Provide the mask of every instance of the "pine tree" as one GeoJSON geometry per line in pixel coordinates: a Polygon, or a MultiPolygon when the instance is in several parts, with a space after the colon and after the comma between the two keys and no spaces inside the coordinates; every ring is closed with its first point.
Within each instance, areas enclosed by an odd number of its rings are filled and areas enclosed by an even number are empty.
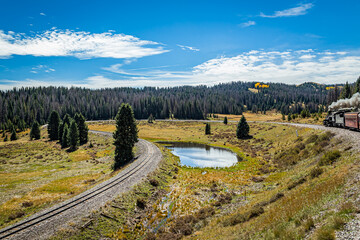
{"type": "Polygon", "coordinates": [[[228,118],[225,116],[223,123],[226,125],[228,124],[228,118]]]}
{"type": "Polygon", "coordinates": [[[24,120],[22,119],[21,119],[18,124],[19,130],[22,131],[20,132],[25,131],[26,128],[26,124],[24,120]]]}
{"type": "Polygon", "coordinates": [[[354,92],[355,93],[356,93],[360,92],[360,75],[355,83],[354,92]]]}
{"type": "Polygon", "coordinates": [[[65,126],[66,123],[68,127],[69,128],[72,118],[71,119],[70,115],[66,114],[63,119],[62,123],[60,124],[59,131],[59,138],[62,145],[63,134],[65,126]]]}
{"type": "Polygon", "coordinates": [[[4,142],[7,142],[8,140],[8,136],[6,135],[5,134],[4,142]]]}
{"type": "Polygon", "coordinates": [[[153,115],[151,113],[148,119],[148,123],[153,123],[154,119],[153,115]]]}
{"type": "Polygon", "coordinates": [[[282,120],[285,120],[285,114],[282,114],[282,120]]]}
{"type": "Polygon", "coordinates": [[[351,90],[349,85],[347,81],[344,87],[341,92],[340,97],[341,99],[350,98],[351,96],[351,90]]]}
{"type": "Polygon", "coordinates": [[[244,116],[245,115],[243,115],[238,124],[236,134],[237,138],[240,139],[248,138],[249,136],[249,132],[250,128],[244,116]]]}
{"type": "Polygon", "coordinates": [[[62,148],[64,148],[69,147],[70,143],[70,132],[68,126],[68,125],[69,124],[65,123],[63,128],[63,132],[61,140],[61,144],[62,148]]]}
{"type": "Polygon", "coordinates": [[[78,128],[79,134],[79,141],[80,145],[82,145],[88,142],[88,127],[86,123],[86,121],[84,117],[81,113],[75,115],[75,120],[78,128]]]}
{"type": "Polygon", "coordinates": [[[41,136],[40,127],[39,123],[36,121],[35,121],[32,126],[30,133],[30,140],[35,139],[37,140],[40,139],[41,136]]]}
{"type": "Polygon", "coordinates": [[[16,131],[14,126],[13,126],[10,139],[12,141],[19,139],[17,137],[16,131]]]}
{"type": "Polygon", "coordinates": [[[291,121],[292,117],[291,113],[289,113],[287,119],[289,121],[291,121]]]}
{"type": "Polygon", "coordinates": [[[135,144],[138,140],[138,132],[136,122],[134,116],[133,110],[129,104],[122,104],[115,118],[116,122],[116,131],[113,133],[115,149],[115,158],[114,169],[117,169],[126,163],[132,160],[134,156],[132,151],[135,144]]]}
{"type": "Polygon", "coordinates": [[[70,146],[72,151],[76,150],[76,149],[79,144],[79,132],[78,127],[76,121],[73,120],[71,123],[70,128],[70,134],[69,132],[70,140],[70,146]]]}
{"type": "Polygon", "coordinates": [[[61,139],[62,135],[59,135],[60,119],[60,117],[58,113],[59,112],[53,111],[52,112],[49,119],[48,126],[48,133],[50,140],[57,140],[61,139]]]}
{"type": "Polygon", "coordinates": [[[209,123],[206,123],[205,132],[206,135],[210,135],[211,133],[211,128],[209,123]]]}

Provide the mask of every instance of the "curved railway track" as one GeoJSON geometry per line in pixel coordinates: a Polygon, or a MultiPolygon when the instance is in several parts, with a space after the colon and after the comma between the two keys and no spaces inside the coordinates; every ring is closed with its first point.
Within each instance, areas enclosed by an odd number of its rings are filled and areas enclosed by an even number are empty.
{"type": "MultiPolygon", "coordinates": [[[[33,215],[13,225],[0,230],[0,239],[42,239],[47,237],[54,233],[62,226],[74,218],[84,215],[94,209],[98,208],[118,194],[127,190],[133,185],[137,183],[150,172],[154,170],[161,159],[161,151],[153,144],[139,138],[138,147],[142,148],[142,154],[126,168],[114,177],[64,202],[33,215]],[[90,206],[83,207],[88,204],[90,206]]],[[[112,133],[94,131],[90,132],[107,135],[112,135],[112,133]]]]}

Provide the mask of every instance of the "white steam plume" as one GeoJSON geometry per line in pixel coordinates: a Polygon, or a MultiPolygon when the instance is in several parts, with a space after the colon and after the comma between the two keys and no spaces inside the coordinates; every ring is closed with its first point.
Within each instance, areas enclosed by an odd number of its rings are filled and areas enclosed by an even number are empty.
{"type": "Polygon", "coordinates": [[[334,102],[327,108],[332,111],[337,110],[343,108],[360,108],[360,93],[355,93],[351,98],[341,99],[336,102],[334,102]]]}

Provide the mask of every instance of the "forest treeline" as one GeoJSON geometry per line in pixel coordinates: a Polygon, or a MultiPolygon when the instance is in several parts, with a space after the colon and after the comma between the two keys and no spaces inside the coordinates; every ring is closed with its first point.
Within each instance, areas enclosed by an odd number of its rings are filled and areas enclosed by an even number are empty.
{"type": "Polygon", "coordinates": [[[206,86],[186,86],[167,88],[156,88],[152,87],[136,88],[87,89],[82,88],[48,87],[19,88],[8,91],[0,91],[0,128],[4,127],[11,122],[20,128],[24,126],[30,126],[36,120],[41,124],[45,124],[53,110],[59,112],[61,119],[67,114],[73,115],[77,112],[81,112],[87,120],[94,120],[113,119],[122,103],[129,103],[133,109],[135,119],[147,119],[151,114],[157,119],[173,118],[182,119],[205,119],[208,113],[239,114],[247,110],[254,112],[264,112],[274,109],[284,114],[293,113],[299,113],[305,108],[312,113],[324,110],[327,104],[329,91],[326,86],[313,83],[302,84],[298,86],[278,83],[269,84],[268,88],[257,89],[253,91],[255,83],[233,82],[234,83],[221,84],[210,87],[206,86]]]}

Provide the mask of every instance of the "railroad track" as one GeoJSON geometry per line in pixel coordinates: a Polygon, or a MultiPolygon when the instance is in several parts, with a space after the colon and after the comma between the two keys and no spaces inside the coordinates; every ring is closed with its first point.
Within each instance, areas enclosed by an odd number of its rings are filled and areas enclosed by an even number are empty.
{"type": "MultiPolygon", "coordinates": [[[[142,155],[146,155],[145,159],[139,159],[133,162],[130,166],[126,168],[122,171],[116,176],[73,198],[64,202],[64,203],[34,215],[13,225],[0,230],[0,239],[10,238],[19,239],[24,239],[29,237],[29,234],[18,235],[26,231],[31,235],[32,229],[40,224],[45,223],[58,216],[70,210],[80,206],[86,202],[92,200],[101,195],[105,194],[126,181],[130,178],[134,176],[144,169],[156,154],[150,150],[154,150],[154,146],[150,146],[152,144],[144,140],[139,139],[139,143],[145,146],[146,150],[142,155]]],[[[106,135],[110,135],[112,133],[101,132],[97,131],[93,131],[94,133],[98,133],[106,135]]],[[[38,235],[41,239],[41,232],[34,235],[38,235]]]]}

